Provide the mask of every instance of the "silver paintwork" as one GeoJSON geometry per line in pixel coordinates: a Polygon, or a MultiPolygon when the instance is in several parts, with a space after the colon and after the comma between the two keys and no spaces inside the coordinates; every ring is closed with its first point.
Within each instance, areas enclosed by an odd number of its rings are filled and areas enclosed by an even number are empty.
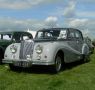
{"type": "MultiPolygon", "coordinates": [[[[46,40],[38,41],[34,41],[34,43],[33,54],[29,56],[31,56],[30,59],[21,59],[19,58],[21,45],[20,43],[14,43],[15,46],[17,46],[17,52],[15,54],[11,53],[10,48],[13,44],[9,45],[6,50],[5,53],[4,60],[3,58],[3,63],[7,63],[10,64],[8,63],[21,62],[29,62],[31,66],[32,65],[51,65],[55,64],[55,58],[58,52],[60,51],[64,53],[63,56],[64,58],[63,59],[65,63],[68,63],[76,61],[82,59],[82,55],[88,55],[89,53],[89,48],[87,44],[85,43],[83,39],[82,39],[75,40],[75,38],[71,39],[73,38],[68,37],[68,39],[66,39],[65,40],[61,38],[62,39],[58,38],[56,40],[44,41],[46,40]],[[43,47],[43,50],[41,54],[37,54],[36,51],[36,47],[39,45],[43,47]]],[[[73,29],[71,27],[71,31],[72,29],[75,33],[76,31],[79,32],[81,34],[81,38],[83,38],[82,35],[82,34],[79,30],[73,29]]],[[[65,29],[67,30],[67,36],[68,34],[68,30],[70,30],[70,28],[65,29]]],[[[60,30],[60,29],[61,28],[57,29],[60,30]]],[[[65,39],[66,37],[67,37],[66,35],[65,39]]],[[[27,54],[26,55],[27,57],[27,54]]]]}

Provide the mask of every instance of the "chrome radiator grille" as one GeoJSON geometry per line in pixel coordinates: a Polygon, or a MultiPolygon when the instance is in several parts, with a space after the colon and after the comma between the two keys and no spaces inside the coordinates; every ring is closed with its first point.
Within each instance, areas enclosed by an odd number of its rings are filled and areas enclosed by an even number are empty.
{"type": "Polygon", "coordinates": [[[31,55],[32,57],[33,52],[34,42],[32,41],[22,41],[21,44],[20,53],[19,58],[22,59],[26,59],[27,54],[28,55],[31,55]]]}

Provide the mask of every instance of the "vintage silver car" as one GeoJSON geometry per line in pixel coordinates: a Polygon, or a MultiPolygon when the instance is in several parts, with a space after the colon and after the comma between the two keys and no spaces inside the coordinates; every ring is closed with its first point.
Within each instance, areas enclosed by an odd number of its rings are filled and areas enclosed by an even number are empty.
{"type": "Polygon", "coordinates": [[[47,29],[44,29],[37,31],[36,35],[34,40],[27,40],[23,41],[20,43],[14,43],[8,46],[5,52],[4,59],[3,58],[3,63],[5,63],[9,64],[10,68],[12,69],[16,67],[28,67],[34,65],[48,65],[52,66],[52,70],[56,72],[58,72],[60,71],[62,66],[64,63],[68,63],[72,62],[86,58],[89,54],[89,48],[86,43],[84,43],[83,37],[81,31],[76,29],[70,28],[51,28],[47,29]]]}

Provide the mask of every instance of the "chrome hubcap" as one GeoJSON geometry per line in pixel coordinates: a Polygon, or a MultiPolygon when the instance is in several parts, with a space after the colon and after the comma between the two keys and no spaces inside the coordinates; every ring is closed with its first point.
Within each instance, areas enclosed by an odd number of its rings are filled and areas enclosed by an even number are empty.
{"type": "Polygon", "coordinates": [[[56,66],[56,71],[60,71],[61,67],[61,58],[58,56],[56,59],[56,64],[55,62],[56,66]]]}

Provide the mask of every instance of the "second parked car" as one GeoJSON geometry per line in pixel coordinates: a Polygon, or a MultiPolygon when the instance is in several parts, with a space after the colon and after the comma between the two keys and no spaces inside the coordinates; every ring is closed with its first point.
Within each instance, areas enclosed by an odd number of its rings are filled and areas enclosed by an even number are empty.
{"type": "Polygon", "coordinates": [[[22,40],[29,39],[27,38],[33,39],[33,38],[32,34],[26,31],[7,31],[3,32],[0,32],[0,63],[2,63],[2,59],[4,58],[4,53],[7,46],[13,43],[18,43],[22,41],[22,40]]]}

